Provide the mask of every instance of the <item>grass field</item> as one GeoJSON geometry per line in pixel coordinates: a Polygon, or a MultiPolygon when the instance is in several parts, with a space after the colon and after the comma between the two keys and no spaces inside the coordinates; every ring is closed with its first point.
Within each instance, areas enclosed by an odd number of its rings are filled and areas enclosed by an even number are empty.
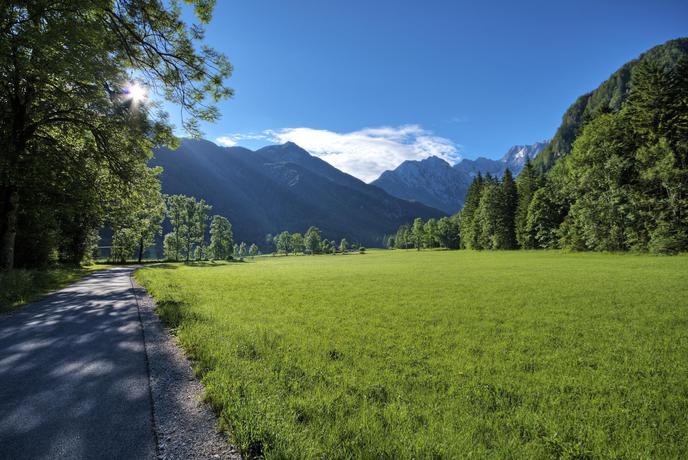
{"type": "Polygon", "coordinates": [[[30,270],[18,269],[0,272],[0,314],[6,313],[20,307],[26,303],[37,299],[42,295],[69,285],[92,271],[107,268],[107,265],[90,265],[83,267],[57,267],[41,270],[34,269],[30,270]]]}
{"type": "Polygon", "coordinates": [[[501,458],[686,458],[688,454],[688,258],[544,252],[452,252],[374,251],[364,255],[260,258],[253,262],[203,267],[172,266],[143,268],[136,275],[157,299],[159,313],[176,331],[181,342],[196,362],[211,401],[238,444],[248,456],[324,458],[496,457],[501,458]]]}

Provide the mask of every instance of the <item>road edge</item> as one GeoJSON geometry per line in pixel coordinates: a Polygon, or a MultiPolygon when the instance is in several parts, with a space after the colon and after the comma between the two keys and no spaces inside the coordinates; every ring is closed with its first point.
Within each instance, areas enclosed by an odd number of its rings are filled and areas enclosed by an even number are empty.
{"type": "Polygon", "coordinates": [[[156,452],[159,459],[242,459],[239,450],[228,442],[227,436],[218,430],[218,420],[211,408],[203,399],[204,387],[194,374],[190,362],[176,339],[164,325],[155,312],[155,301],[142,286],[137,283],[134,277],[135,270],[131,270],[130,277],[132,289],[136,300],[144,341],[149,378],[149,386],[152,404],[153,428],[155,432],[156,452]]]}

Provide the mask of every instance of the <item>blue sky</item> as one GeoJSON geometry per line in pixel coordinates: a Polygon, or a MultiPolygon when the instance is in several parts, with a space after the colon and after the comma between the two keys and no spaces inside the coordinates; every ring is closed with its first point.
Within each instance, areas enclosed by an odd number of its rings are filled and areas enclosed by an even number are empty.
{"type": "Polygon", "coordinates": [[[553,136],[565,109],[580,95],[595,88],[621,65],[653,46],[688,33],[688,1],[509,1],[499,2],[425,1],[218,0],[212,23],[207,26],[206,42],[227,55],[236,70],[228,83],[236,91],[235,97],[220,104],[221,121],[203,127],[205,138],[228,145],[235,143],[253,148],[273,142],[292,140],[337,166],[367,181],[405,159],[418,159],[433,153],[455,162],[458,158],[499,157],[512,145],[531,143],[553,136]]]}

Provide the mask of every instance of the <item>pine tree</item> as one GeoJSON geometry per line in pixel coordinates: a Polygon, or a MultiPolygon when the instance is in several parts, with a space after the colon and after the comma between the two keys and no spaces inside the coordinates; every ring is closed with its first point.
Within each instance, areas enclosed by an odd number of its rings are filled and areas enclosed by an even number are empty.
{"type": "Polygon", "coordinates": [[[500,183],[490,178],[486,178],[486,182],[482,190],[480,203],[474,217],[473,226],[478,228],[478,248],[483,249],[503,249],[506,243],[506,230],[504,220],[505,213],[504,208],[505,197],[503,189],[500,183]]]}
{"type": "Polygon", "coordinates": [[[513,249],[517,248],[517,243],[515,229],[515,223],[518,204],[518,195],[517,188],[512,175],[511,171],[507,168],[504,174],[502,185],[503,192],[502,192],[504,201],[502,206],[503,214],[503,237],[504,241],[503,245],[503,249],[513,249]]]}
{"type": "Polygon", "coordinates": [[[474,224],[474,218],[480,204],[481,195],[484,183],[480,172],[474,179],[468,189],[461,214],[461,220],[460,222],[462,234],[461,242],[462,246],[469,249],[479,249],[480,232],[474,224]]]}
{"type": "Polygon", "coordinates": [[[539,187],[540,182],[540,178],[536,169],[528,158],[523,169],[516,180],[518,196],[518,201],[515,219],[515,235],[518,246],[524,249],[530,249],[534,248],[534,242],[526,230],[528,217],[528,209],[533,196],[539,187]]]}

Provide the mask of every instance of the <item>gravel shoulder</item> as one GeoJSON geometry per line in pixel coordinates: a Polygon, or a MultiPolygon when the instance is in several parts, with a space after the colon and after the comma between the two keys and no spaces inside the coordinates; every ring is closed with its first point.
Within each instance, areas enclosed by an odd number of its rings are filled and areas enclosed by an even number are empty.
{"type": "Polygon", "coordinates": [[[154,429],[156,433],[158,445],[158,459],[241,459],[240,451],[229,443],[227,435],[218,431],[217,419],[209,405],[202,400],[204,388],[194,374],[190,363],[177,341],[164,326],[154,311],[155,302],[131,276],[131,282],[138,304],[140,317],[143,328],[150,375],[151,395],[153,402],[154,429]]]}

